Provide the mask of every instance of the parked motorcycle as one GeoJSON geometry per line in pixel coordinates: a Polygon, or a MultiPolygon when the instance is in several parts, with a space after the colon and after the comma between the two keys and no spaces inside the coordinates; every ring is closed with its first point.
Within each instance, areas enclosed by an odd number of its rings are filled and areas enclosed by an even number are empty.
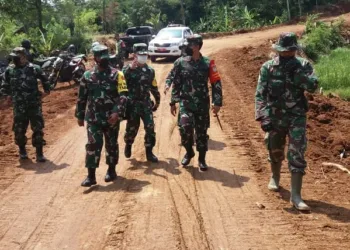
{"type": "Polygon", "coordinates": [[[34,64],[35,64],[39,65],[47,76],[49,77],[53,70],[53,66],[55,61],[57,60],[57,56],[52,56],[48,57],[39,57],[35,59],[34,60],[34,64]]]}
{"type": "Polygon", "coordinates": [[[57,82],[70,82],[72,79],[77,85],[86,70],[86,68],[84,62],[87,62],[87,57],[83,54],[78,55],[74,55],[66,53],[61,53],[57,59],[55,61],[53,65],[53,71],[50,76],[50,80],[53,86],[53,88],[55,88],[57,84],[57,82]]]}

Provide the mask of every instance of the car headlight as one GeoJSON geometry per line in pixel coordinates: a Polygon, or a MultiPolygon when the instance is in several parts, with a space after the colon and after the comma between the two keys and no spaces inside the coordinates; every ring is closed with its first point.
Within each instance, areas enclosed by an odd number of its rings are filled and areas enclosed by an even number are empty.
{"type": "Polygon", "coordinates": [[[181,44],[179,43],[171,43],[171,46],[179,46],[181,44]]]}

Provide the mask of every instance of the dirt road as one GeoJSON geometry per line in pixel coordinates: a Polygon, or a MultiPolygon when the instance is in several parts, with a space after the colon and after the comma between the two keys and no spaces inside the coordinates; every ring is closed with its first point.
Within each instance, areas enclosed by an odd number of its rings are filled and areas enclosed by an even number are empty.
{"type": "MultiPolygon", "coordinates": [[[[252,157],[252,141],[261,139],[261,133],[255,128],[247,125],[246,130],[252,130],[252,138],[248,138],[225,123],[223,132],[213,118],[211,127],[208,158],[207,162],[211,167],[207,173],[199,173],[196,159],[192,167],[182,168],[179,163],[184,153],[183,149],[179,146],[180,141],[175,119],[169,113],[169,95],[162,97],[162,103],[156,114],[157,143],[155,151],[160,160],[159,164],[146,164],[143,143],[142,129],[133,148],[133,159],[127,161],[123,155],[124,144],[122,139],[125,125],[123,122],[119,140],[121,150],[118,171],[119,179],[113,184],[106,184],[103,180],[107,166],[103,162],[97,171],[98,185],[89,189],[81,188],[80,184],[86,174],[84,167],[84,160],[86,137],[85,129],[78,128],[72,116],[72,110],[63,115],[65,134],[46,150],[50,162],[40,165],[29,163],[18,166],[22,171],[15,177],[8,167],[0,179],[8,184],[1,189],[0,198],[0,249],[160,249],[346,249],[350,242],[349,237],[346,233],[332,234],[322,228],[345,226],[342,222],[330,223],[325,217],[312,214],[296,214],[286,202],[277,197],[271,197],[265,194],[266,184],[259,181],[252,165],[257,164],[252,157]],[[259,209],[255,202],[264,203],[265,209],[259,209]]],[[[261,43],[270,38],[275,38],[286,27],[282,27],[271,30],[245,34],[213,40],[206,40],[203,54],[213,54],[224,48],[239,47],[261,43]]],[[[153,65],[156,69],[160,90],[163,91],[165,78],[172,65],[162,61],[153,65]]],[[[236,107],[225,107],[224,114],[233,113],[232,119],[239,119],[234,114],[246,114],[246,106],[237,98],[236,107]]],[[[286,30],[301,31],[303,26],[289,26],[286,30]]],[[[230,86],[239,95],[244,90],[230,86]]],[[[225,77],[225,81],[235,80],[225,77]]],[[[54,135],[55,131],[45,131],[54,135]]]]}

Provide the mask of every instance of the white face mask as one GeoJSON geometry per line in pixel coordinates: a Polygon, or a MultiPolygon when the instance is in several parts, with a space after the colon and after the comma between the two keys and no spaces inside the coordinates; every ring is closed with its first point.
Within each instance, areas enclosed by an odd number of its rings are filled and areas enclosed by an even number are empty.
{"type": "Polygon", "coordinates": [[[137,59],[138,63],[142,64],[146,64],[148,56],[146,55],[137,55],[137,59]]]}

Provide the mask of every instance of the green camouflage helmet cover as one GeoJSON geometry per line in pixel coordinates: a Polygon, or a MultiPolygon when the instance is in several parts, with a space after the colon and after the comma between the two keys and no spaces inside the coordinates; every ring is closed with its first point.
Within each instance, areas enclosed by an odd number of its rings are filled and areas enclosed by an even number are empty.
{"type": "Polygon", "coordinates": [[[133,49],[134,53],[137,54],[144,55],[148,55],[148,49],[147,44],[143,43],[136,43],[138,44],[134,44],[133,49]]]}
{"type": "Polygon", "coordinates": [[[295,51],[299,49],[297,38],[296,34],[292,32],[288,32],[280,34],[279,38],[276,44],[273,44],[272,48],[279,52],[291,51],[295,51]]]}
{"type": "Polygon", "coordinates": [[[11,54],[9,55],[12,57],[18,57],[22,55],[25,55],[25,48],[21,47],[17,47],[13,49],[11,54]]]}
{"type": "Polygon", "coordinates": [[[200,45],[200,47],[203,43],[203,39],[202,36],[198,34],[193,34],[195,35],[192,35],[188,37],[187,38],[187,44],[191,45],[189,44],[200,45]]]}
{"type": "Polygon", "coordinates": [[[109,59],[109,54],[107,46],[103,45],[97,45],[93,47],[92,50],[94,57],[100,57],[101,59],[105,59],[105,58],[109,59]]]}

